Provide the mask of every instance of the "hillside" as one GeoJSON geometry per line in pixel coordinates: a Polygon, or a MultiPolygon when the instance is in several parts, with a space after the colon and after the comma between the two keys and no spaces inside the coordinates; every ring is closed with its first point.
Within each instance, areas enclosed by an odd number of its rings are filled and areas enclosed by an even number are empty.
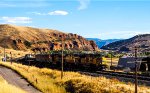
{"type": "Polygon", "coordinates": [[[102,47],[102,49],[111,50],[125,51],[129,51],[133,50],[134,46],[138,46],[140,51],[147,52],[145,51],[150,51],[150,34],[141,34],[143,35],[138,35],[131,38],[125,40],[121,40],[113,43],[111,43],[107,45],[102,47]]]}
{"type": "Polygon", "coordinates": [[[99,48],[100,48],[113,42],[115,42],[120,40],[122,39],[109,39],[103,40],[96,38],[86,38],[87,40],[91,40],[95,41],[95,42],[99,48]]]}
{"type": "Polygon", "coordinates": [[[59,50],[61,49],[61,36],[65,37],[64,38],[64,48],[70,50],[95,50],[95,51],[99,50],[97,46],[94,41],[89,41],[84,38],[83,37],[76,34],[68,33],[64,33],[56,30],[48,29],[44,29],[28,27],[18,26],[6,24],[2,24],[4,25],[0,25],[0,47],[4,47],[17,50],[35,49],[38,48],[50,50],[48,49],[59,50]]]}

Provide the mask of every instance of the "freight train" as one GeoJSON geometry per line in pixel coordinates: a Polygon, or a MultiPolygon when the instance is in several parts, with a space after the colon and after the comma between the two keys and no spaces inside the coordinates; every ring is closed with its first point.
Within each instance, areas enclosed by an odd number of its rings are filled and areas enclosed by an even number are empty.
{"type": "MultiPolygon", "coordinates": [[[[63,56],[63,61],[64,69],[71,70],[78,70],[76,69],[83,70],[93,71],[100,70],[105,70],[107,66],[103,64],[102,63],[102,56],[100,54],[96,53],[65,53],[63,56]]],[[[49,54],[42,54],[30,55],[26,55],[24,59],[21,59],[22,63],[27,64],[33,65],[41,67],[46,67],[57,68],[61,68],[62,60],[62,54],[60,53],[53,53],[49,54]]]]}

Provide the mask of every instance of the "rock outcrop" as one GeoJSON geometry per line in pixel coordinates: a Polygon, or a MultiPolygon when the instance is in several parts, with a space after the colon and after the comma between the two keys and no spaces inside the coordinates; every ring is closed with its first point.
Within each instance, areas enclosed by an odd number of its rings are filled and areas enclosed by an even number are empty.
{"type": "Polygon", "coordinates": [[[4,24],[5,25],[0,25],[0,46],[3,47],[9,48],[17,50],[35,49],[39,49],[40,48],[44,50],[60,50],[62,46],[62,42],[64,47],[64,49],[69,50],[86,50],[97,51],[99,50],[97,46],[94,41],[89,41],[87,40],[83,37],[76,34],[70,33],[64,33],[56,30],[48,29],[43,29],[28,27],[19,26],[4,24]],[[62,36],[63,38],[63,43],[62,41],[62,36]]]}

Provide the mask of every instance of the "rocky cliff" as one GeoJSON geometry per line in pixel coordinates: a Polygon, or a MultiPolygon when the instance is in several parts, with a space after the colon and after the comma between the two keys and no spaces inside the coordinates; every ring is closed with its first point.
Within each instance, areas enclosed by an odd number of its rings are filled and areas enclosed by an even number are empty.
{"type": "Polygon", "coordinates": [[[64,49],[69,50],[92,50],[97,51],[99,50],[97,46],[94,41],[89,41],[87,40],[83,37],[76,34],[70,33],[64,33],[56,30],[48,29],[44,29],[28,27],[19,26],[4,24],[2,25],[0,25],[0,46],[3,47],[9,48],[17,50],[35,49],[41,48],[49,50],[60,50],[62,45],[62,38],[63,36],[63,41],[64,49]]]}

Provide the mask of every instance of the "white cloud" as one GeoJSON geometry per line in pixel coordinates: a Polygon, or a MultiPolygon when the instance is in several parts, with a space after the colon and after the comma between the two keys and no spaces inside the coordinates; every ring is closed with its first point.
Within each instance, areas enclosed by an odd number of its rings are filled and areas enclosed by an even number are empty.
{"type": "Polygon", "coordinates": [[[78,0],[80,4],[80,7],[79,5],[78,10],[83,10],[89,7],[87,6],[90,4],[90,0],[78,0]]]}
{"type": "Polygon", "coordinates": [[[11,4],[0,2],[0,7],[17,7],[15,6],[17,5],[11,4]]]}
{"type": "Polygon", "coordinates": [[[103,32],[99,32],[98,34],[94,34],[88,33],[89,34],[84,34],[84,37],[93,38],[107,39],[127,39],[132,37],[136,35],[143,34],[150,34],[150,32],[148,31],[113,31],[109,32],[105,31],[103,32]]]}
{"type": "Polygon", "coordinates": [[[4,23],[31,23],[32,21],[32,19],[28,17],[1,17],[0,20],[4,21],[4,23]]]}
{"type": "Polygon", "coordinates": [[[51,15],[64,15],[62,16],[70,14],[66,11],[58,10],[54,11],[52,11],[48,13],[35,12],[26,12],[29,14],[42,15],[40,16],[51,15]]]}
{"type": "Polygon", "coordinates": [[[111,32],[108,32],[102,33],[101,32],[100,37],[105,38],[114,39],[112,38],[121,39],[126,39],[132,37],[136,35],[143,34],[150,34],[150,32],[148,31],[115,31],[111,32]]]}
{"type": "Polygon", "coordinates": [[[68,12],[60,10],[55,10],[57,11],[50,12],[47,14],[52,15],[68,15],[68,12]]]}
{"type": "Polygon", "coordinates": [[[0,1],[0,7],[44,7],[52,5],[46,1],[48,0],[4,0],[0,1]]]}
{"type": "Polygon", "coordinates": [[[47,15],[49,14],[37,12],[30,12],[31,14],[40,15],[47,15]]]}

